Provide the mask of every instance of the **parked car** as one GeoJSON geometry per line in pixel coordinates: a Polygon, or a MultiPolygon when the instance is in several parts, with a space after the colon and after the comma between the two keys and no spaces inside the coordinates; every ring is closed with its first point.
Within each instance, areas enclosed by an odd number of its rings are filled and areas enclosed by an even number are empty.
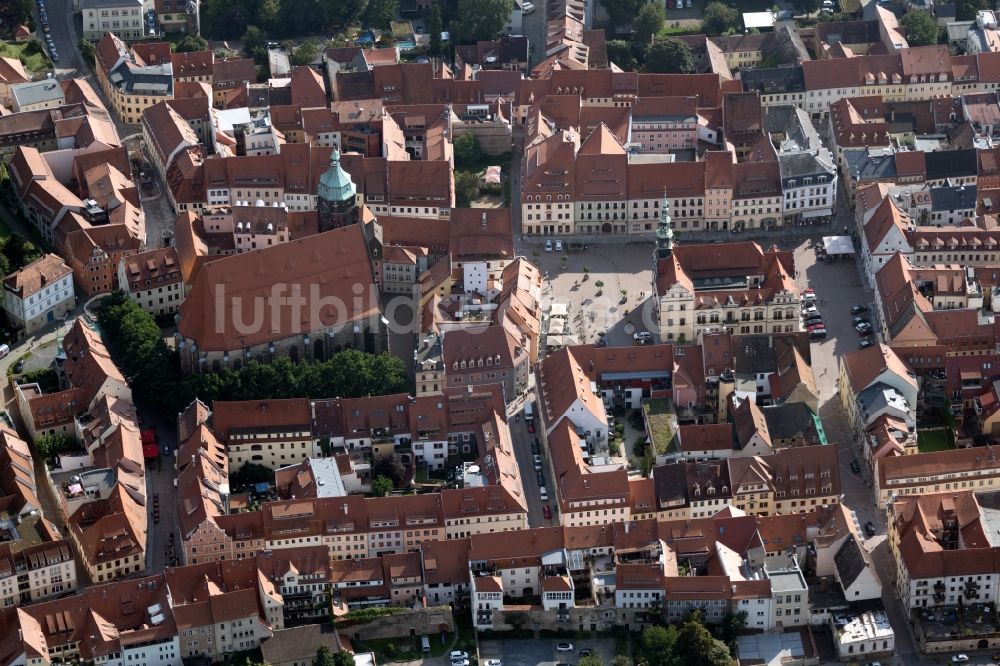
{"type": "Polygon", "coordinates": [[[555,243],[555,251],[558,252],[562,252],[564,248],[562,241],[557,240],[555,243]]]}
{"type": "Polygon", "coordinates": [[[572,643],[565,642],[557,644],[556,649],[557,652],[573,652],[574,648],[572,643]]]}
{"type": "Polygon", "coordinates": [[[15,363],[13,371],[18,374],[22,372],[24,368],[24,360],[19,360],[15,363]]]}
{"type": "Polygon", "coordinates": [[[541,459],[539,455],[534,455],[533,458],[534,469],[537,471],[540,471],[542,466],[541,459]]]}
{"type": "Polygon", "coordinates": [[[485,666],[503,666],[501,660],[499,659],[489,659],[484,662],[485,666]]]}
{"type": "Polygon", "coordinates": [[[851,460],[849,465],[853,473],[860,474],[861,470],[860,465],[856,458],[851,460]]]}
{"type": "Polygon", "coordinates": [[[821,322],[817,323],[811,323],[806,326],[807,331],[825,330],[825,325],[821,322]]]}
{"type": "Polygon", "coordinates": [[[827,337],[827,331],[824,327],[823,329],[814,330],[809,332],[809,337],[814,340],[817,339],[822,339],[827,337]]]}
{"type": "Polygon", "coordinates": [[[551,510],[548,504],[544,504],[546,505],[543,505],[543,515],[546,520],[551,520],[552,516],[551,510]]]}
{"type": "Polygon", "coordinates": [[[651,333],[647,331],[642,331],[633,333],[633,341],[639,342],[652,339],[651,333]]]}
{"type": "Polygon", "coordinates": [[[876,535],[876,530],[875,526],[873,522],[869,520],[865,523],[864,528],[866,533],[868,537],[872,537],[876,535]]]}
{"type": "Polygon", "coordinates": [[[537,481],[539,486],[544,486],[545,484],[545,480],[544,475],[542,471],[538,470],[536,474],[537,481]]]}
{"type": "Polygon", "coordinates": [[[870,323],[866,322],[863,322],[855,325],[855,329],[859,334],[864,335],[869,335],[872,331],[872,327],[870,323]]]}
{"type": "Polygon", "coordinates": [[[813,305],[808,305],[802,309],[803,315],[811,315],[819,313],[818,309],[813,305]]]}
{"type": "Polygon", "coordinates": [[[803,317],[803,321],[808,324],[811,323],[817,323],[817,322],[821,323],[823,320],[822,315],[818,313],[806,315],[803,317]]]}
{"type": "Polygon", "coordinates": [[[963,663],[969,661],[969,657],[965,654],[957,654],[951,658],[952,663],[963,663]]]}
{"type": "Polygon", "coordinates": [[[534,434],[536,432],[534,423],[533,422],[527,424],[527,429],[528,433],[534,434]]]}
{"type": "Polygon", "coordinates": [[[58,63],[60,60],[58,53],[53,51],[50,55],[51,55],[51,59],[54,63],[58,63]]]}
{"type": "Polygon", "coordinates": [[[522,9],[522,15],[527,15],[533,13],[535,10],[535,5],[530,2],[524,2],[522,9]]]}
{"type": "Polygon", "coordinates": [[[545,252],[552,252],[553,250],[553,244],[551,240],[546,240],[545,245],[545,252]]]}
{"type": "Polygon", "coordinates": [[[868,307],[863,305],[855,305],[851,307],[851,314],[854,315],[863,313],[868,312],[868,307]]]}
{"type": "Polygon", "coordinates": [[[470,655],[466,652],[462,651],[451,651],[449,654],[449,658],[453,660],[458,659],[468,659],[470,655]]]}
{"type": "Polygon", "coordinates": [[[865,349],[874,345],[874,342],[869,338],[864,338],[859,343],[859,349],[865,349]]]}
{"type": "Polygon", "coordinates": [[[536,455],[540,453],[540,443],[538,438],[534,437],[532,444],[532,453],[536,455]]]}
{"type": "Polygon", "coordinates": [[[852,320],[853,324],[856,326],[859,324],[865,323],[870,324],[870,322],[867,318],[860,316],[855,316],[852,320]]]}

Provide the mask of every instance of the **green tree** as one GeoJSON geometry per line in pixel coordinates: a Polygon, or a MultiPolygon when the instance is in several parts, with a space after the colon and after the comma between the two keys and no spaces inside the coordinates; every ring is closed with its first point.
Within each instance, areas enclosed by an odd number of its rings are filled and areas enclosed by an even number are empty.
{"type": "Polygon", "coordinates": [[[379,475],[372,480],[372,494],[379,497],[385,496],[390,494],[394,488],[393,480],[384,475],[379,475]]]}
{"type": "Polygon", "coordinates": [[[581,658],[577,663],[577,666],[605,666],[605,663],[602,657],[598,654],[591,654],[581,658]]]}
{"type": "Polygon", "coordinates": [[[623,654],[620,654],[615,656],[611,663],[611,666],[633,666],[633,662],[628,656],[623,654]]]}
{"type": "Polygon", "coordinates": [[[678,632],[675,626],[659,626],[655,625],[645,629],[642,633],[640,641],[640,650],[641,660],[648,666],[677,666],[677,660],[675,655],[678,639],[678,632]]]}
{"type": "Polygon", "coordinates": [[[281,20],[282,6],[280,0],[262,0],[257,9],[255,16],[257,22],[267,31],[275,31],[281,29],[281,20]]]}
{"type": "Polygon", "coordinates": [[[640,10],[638,15],[632,23],[636,39],[643,43],[647,43],[654,36],[658,33],[663,26],[666,19],[664,7],[661,2],[652,2],[644,5],[640,10]]]}
{"type": "Polygon", "coordinates": [[[250,25],[247,29],[242,38],[243,50],[245,56],[253,59],[258,66],[266,67],[268,63],[267,46],[267,36],[261,29],[254,25],[250,25]]]}
{"type": "Polygon", "coordinates": [[[96,47],[92,41],[82,38],[78,41],[78,50],[82,58],[90,67],[94,67],[96,62],[96,47]]]}
{"type": "Polygon", "coordinates": [[[821,5],[820,0],[793,0],[792,3],[793,7],[801,14],[811,14],[817,11],[821,5]]]}
{"type": "Polygon", "coordinates": [[[738,30],[741,18],[738,10],[721,2],[711,2],[705,6],[703,13],[702,31],[708,35],[722,35],[732,30],[738,30]]]}
{"type": "Polygon", "coordinates": [[[432,55],[440,55],[443,47],[441,35],[443,28],[443,22],[439,3],[435,3],[432,7],[430,16],[428,20],[428,29],[430,41],[429,44],[429,53],[432,55]]]}
{"type": "Polygon", "coordinates": [[[30,0],[4,0],[0,5],[0,25],[4,26],[6,33],[13,33],[17,26],[28,23],[33,11],[35,3],[30,0]]]}
{"type": "Polygon", "coordinates": [[[256,8],[249,8],[242,1],[226,0],[204,0],[200,3],[201,33],[213,39],[228,39],[240,37],[248,27],[248,20],[256,8]]]}
{"type": "Polygon", "coordinates": [[[685,621],[678,635],[676,650],[685,665],[689,664],[703,666],[730,666],[732,659],[728,648],[724,643],[713,637],[703,624],[700,613],[692,613],[691,617],[685,621]]]}
{"type": "Polygon", "coordinates": [[[484,40],[493,40],[501,35],[505,26],[509,20],[513,7],[513,0],[459,0],[458,17],[453,21],[452,34],[457,35],[460,42],[469,43],[484,40]]]}
{"type": "Polygon", "coordinates": [[[341,650],[333,655],[333,666],[354,666],[354,659],[351,653],[345,650],[341,650]]]}
{"type": "Polygon", "coordinates": [[[906,39],[911,47],[931,45],[937,43],[939,31],[934,19],[929,12],[917,10],[911,10],[904,15],[900,23],[906,30],[906,39]]]}
{"type": "Polygon", "coordinates": [[[662,73],[694,73],[694,61],[690,46],[678,39],[669,37],[653,41],[647,48],[645,54],[645,68],[647,72],[662,73]]]}
{"type": "Polygon", "coordinates": [[[208,43],[206,39],[199,35],[188,35],[178,42],[174,50],[179,53],[190,52],[196,52],[208,50],[208,43]]]}
{"type": "Polygon", "coordinates": [[[353,666],[354,662],[353,658],[349,652],[342,650],[334,653],[326,646],[320,646],[317,650],[317,655],[313,663],[314,666],[353,666]]]}
{"type": "Polygon", "coordinates": [[[476,136],[470,133],[459,135],[453,142],[454,157],[457,169],[463,169],[474,168],[478,166],[482,157],[482,151],[476,136]]]}
{"type": "Polygon", "coordinates": [[[266,483],[270,485],[274,484],[274,471],[265,466],[255,463],[245,463],[230,477],[233,487],[242,490],[249,489],[259,483],[266,483]]]}
{"type": "Polygon", "coordinates": [[[55,457],[59,454],[72,450],[75,445],[75,441],[67,435],[61,434],[47,434],[38,436],[34,441],[34,445],[39,457],[45,460],[49,460],[55,457]]]}
{"type": "Polygon", "coordinates": [[[607,53],[609,61],[617,65],[622,69],[626,71],[634,71],[637,67],[637,62],[631,44],[624,40],[608,40],[606,44],[607,53]]]}
{"type": "Polygon", "coordinates": [[[479,177],[476,173],[466,172],[457,172],[455,175],[455,193],[457,206],[461,208],[466,208],[470,207],[472,202],[479,196],[479,177]]]}
{"type": "Polygon", "coordinates": [[[724,617],[721,626],[722,632],[721,639],[728,645],[733,646],[737,638],[746,628],[747,614],[745,611],[735,612],[729,611],[724,617]]]}
{"type": "Polygon", "coordinates": [[[990,6],[987,0],[959,0],[956,4],[956,21],[968,21],[975,20],[978,11],[988,9],[990,6]]]}
{"type": "Polygon", "coordinates": [[[601,0],[601,3],[607,12],[613,26],[621,26],[630,23],[639,12],[647,0],[601,0]]]}
{"type": "Polygon", "coordinates": [[[394,487],[400,486],[402,482],[406,472],[405,468],[399,456],[394,452],[376,457],[372,465],[372,473],[375,479],[379,477],[384,477],[390,480],[394,487]]]}
{"type": "Polygon", "coordinates": [[[385,29],[389,27],[391,21],[397,17],[399,10],[399,4],[398,0],[369,0],[363,14],[362,19],[364,25],[370,27],[385,29]]]}
{"type": "Polygon", "coordinates": [[[311,40],[308,40],[303,42],[291,52],[289,60],[290,64],[294,66],[303,66],[310,65],[316,58],[319,54],[319,49],[316,43],[311,40]]]}

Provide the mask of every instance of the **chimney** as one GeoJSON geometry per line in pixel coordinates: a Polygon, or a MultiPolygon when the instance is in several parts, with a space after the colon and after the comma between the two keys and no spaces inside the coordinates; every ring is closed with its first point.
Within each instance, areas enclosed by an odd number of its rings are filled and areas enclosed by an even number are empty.
{"type": "Polygon", "coordinates": [[[484,210],[481,216],[481,226],[482,230],[486,230],[487,226],[487,214],[484,210]]]}

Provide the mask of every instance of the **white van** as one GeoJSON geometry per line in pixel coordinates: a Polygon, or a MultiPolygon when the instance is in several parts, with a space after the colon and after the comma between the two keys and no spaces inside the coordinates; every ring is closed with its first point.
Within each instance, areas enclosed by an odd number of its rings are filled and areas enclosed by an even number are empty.
{"type": "Polygon", "coordinates": [[[421,635],[421,644],[422,650],[424,654],[430,654],[430,650],[431,652],[429,637],[426,635],[421,635]]]}
{"type": "Polygon", "coordinates": [[[10,351],[9,345],[5,344],[0,344],[0,358],[2,358],[8,355],[10,351]]]}
{"type": "Polygon", "coordinates": [[[540,499],[544,502],[548,500],[547,489],[543,486],[541,486],[539,491],[540,493],[540,499]]]}

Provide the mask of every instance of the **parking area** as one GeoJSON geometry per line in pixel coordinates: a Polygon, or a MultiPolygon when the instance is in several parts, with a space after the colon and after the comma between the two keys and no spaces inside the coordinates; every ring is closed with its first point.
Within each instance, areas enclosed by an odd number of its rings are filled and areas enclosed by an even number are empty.
{"type": "MultiPolygon", "coordinates": [[[[854,261],[849,259],[825,261],[818,261],[814,243],[804,242],[795,247],[796,280],[800,289],[813,288],[816,296],[815,306],[821,315],[828,334],[825,339],[816,341],[812,344],[812,367],[822,403],[836,393],[836,383],[839,371],[839,359],[846,353],[858,350],[862,338],[855,329],[851,307],[859,304],[871,309],[873,297],[871,292],[863,286],[854,261]]],[[[856,316],[868,319],[871,313],[867,312],[856,316]]]]}
{"type": "Polygon", "coordinates": [[[492,659],[500,659],[505,666],[550,666],[576,664],[586,650],[591,650],[602,657],[605,663],[610,663],[615,655],[615,640],[608,638],[591,638],[582,640],[556,639],[522,639],[482,640],[479,647],[480,655],[479,663],[483,664],[492,659]],[[558,651],[557,646],[562,643],[572,645],[572,651],[558,651]]]}

